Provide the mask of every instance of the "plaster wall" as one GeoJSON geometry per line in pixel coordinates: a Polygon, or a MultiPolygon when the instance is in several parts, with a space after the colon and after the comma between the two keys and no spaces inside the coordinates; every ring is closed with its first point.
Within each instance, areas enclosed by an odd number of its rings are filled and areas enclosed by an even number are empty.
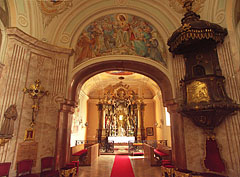
{"type": "Polygon", "coordinates": [[[98,107],[97,109],[98,100],[96,99],[90,99],[88,100],[87,115],[88,124],[87,131],[87,140],[95,140],[97,139],[96,134],[98,132],[96,132],[98,128],[98,107]]]}
{"type": "Polygon", "coordinates": [[[33,167],[33,172],[40,172],[40,158],[47,156],[54,156],[55,150],[56,132],[58,121],[58,109],[59,103],[63,100],[66,89],[66,84],[68,59],[71,52],[71,50],[57,47],[43,43],[29,36],[16,28],[11,28],[6,30],[7,41],[6,46],[6,52],[4,55],[5,64],[2,68],[2,76],[0,80],[1,89],[0,98],[0,125],[2,125],[4,118],[3,114],[11,104],[16,104],[18,113],[18,117],[15,122],[14,135],[10,142],[0,147],[0,162],[12,162],[10,176],[15,176],[16,172],[15,171],[16,161],[22,158],[27,158],[32,152],[28,154],[19,154],[18,152],[20,144],[24,143],[25,130],[29,128],[32,116],[32,99],[23,93],[22,89],[33,84],[35,80],[39,79],[43,87],[50,93],[49,96],[44,96],[40,101],[40,106],[36,121],[36,125],[34,126],[35,134],[35,138],[32,142],[36,142],[37,146],[36,166],[33,167]]]}

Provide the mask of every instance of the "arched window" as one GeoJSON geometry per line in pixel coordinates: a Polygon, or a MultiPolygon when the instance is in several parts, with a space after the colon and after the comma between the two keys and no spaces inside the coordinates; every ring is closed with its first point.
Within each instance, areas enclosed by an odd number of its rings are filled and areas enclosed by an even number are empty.
{"type": "Polygon", "coordinates": [[[170,115],[168,111],[167,112],[167,107],[165,107],[166,121],[166,126],[171,126],[170,121],[170,115]]]}

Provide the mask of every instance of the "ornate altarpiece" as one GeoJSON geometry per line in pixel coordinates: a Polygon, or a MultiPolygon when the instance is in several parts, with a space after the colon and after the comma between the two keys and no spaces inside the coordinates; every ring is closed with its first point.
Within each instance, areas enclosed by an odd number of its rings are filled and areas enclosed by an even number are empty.
{"type": "Polygon", "coordinates": [[[124,82],[120,82],[115,85],[107,87],[105,90],[103,98],[99,99],[99,103],[97,104],[99,113],[99,128],[97,132],[98,140],[100,142],[107,137],[135,137],[136,141],[137,139],[144,140],[145,138],[145,131],[143,121],[143,117],[144,105],[143,100],[135,91],[130,89],[128,85],[122,83],[124,82]]]}

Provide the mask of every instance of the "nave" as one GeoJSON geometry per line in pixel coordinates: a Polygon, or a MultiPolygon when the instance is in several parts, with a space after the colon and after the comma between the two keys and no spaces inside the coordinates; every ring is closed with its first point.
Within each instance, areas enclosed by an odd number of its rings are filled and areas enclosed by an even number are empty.
{"type": "MultiPolygon", "coordinates": [[[[115,155],[100,155],[99,158],[97,158],[91,166],[80,166],[79,168],[78,177],[113,177],[115,176],[111,176],[112,168],[114,163],[115,155]]],[[[142,156],[129,156],[135,177],[157,177],[161,176],[161,168],[158,166],[150,166],[149,162],[142,156]]],[[[126,175],[124,175],[124,177],[129,177],[126,175]]]]}

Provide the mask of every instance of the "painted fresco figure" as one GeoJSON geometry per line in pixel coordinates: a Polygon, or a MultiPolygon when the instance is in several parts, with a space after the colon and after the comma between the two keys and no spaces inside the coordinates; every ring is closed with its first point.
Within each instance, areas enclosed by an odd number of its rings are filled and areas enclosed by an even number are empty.
{"type": "Polygon", "coordinates": [[[158,47],[159,45],[158,40],[154,38],[153,37],[150,41],[149,46],[149,57],[153,59],[161,62],[165,64],[165,61],[163,59],[158,47]]]}
{"type": "Polygon", "coordinates": [[[83,31],[78,40],[76,47],[76,53],[75,66],[85,59],[89,59],[95,57],[111,55],[135,55],[143,57],[147,57],[160,62],[166,66],[166,62],[163,58],[162,55],[165,50],[164,46],[159,45],[163,43],[161,37],[153,26],[142,18],[122,13],[102,17],[88,25],[83,31]]]}
{"type": "Polygon", "coordinates": [[[117,31],[116,43],[116,47],[129,46],[130,46],[130,25],[127,21],[127,19],[125,15],[123,14],[119,14],[117,17],[118,23],[119,25],[117,31]]]}
{"type": "Polygon", "coordinates": [[[81,49],[77,58],[76,63],[78,63],[82,60],[86,58],[90,58],[94,57],[92,46],[95,44],[95,39],[92,33],[91,38],[92,36],[91,40],[88,36],[88,33],[87,32],[83,32],[83,33],[77,44],[78,49],[81,49]]]}
{"type": "Polygon", "coordinates": [[[99,26],[97,22],[93,22],[88,28],[87,31],[90,33],[87,33],[91,35],[89,36],[93,36],[95,40],[95,48],[97,54],[100,50],[101,46],[101,45],[99,37],[102,36],[102,32],[103,33],[101,28],[99,28],[99,26]]]}
{"type": "Polygon", "coordinates": [[[144,36],[142,28],[138,28],[138,30],[135,34],[135,40],[133,41],[136,54],[140,56],[145,56],[147,52],[147,48],[145,43],[144,40],[144,36]]]}

